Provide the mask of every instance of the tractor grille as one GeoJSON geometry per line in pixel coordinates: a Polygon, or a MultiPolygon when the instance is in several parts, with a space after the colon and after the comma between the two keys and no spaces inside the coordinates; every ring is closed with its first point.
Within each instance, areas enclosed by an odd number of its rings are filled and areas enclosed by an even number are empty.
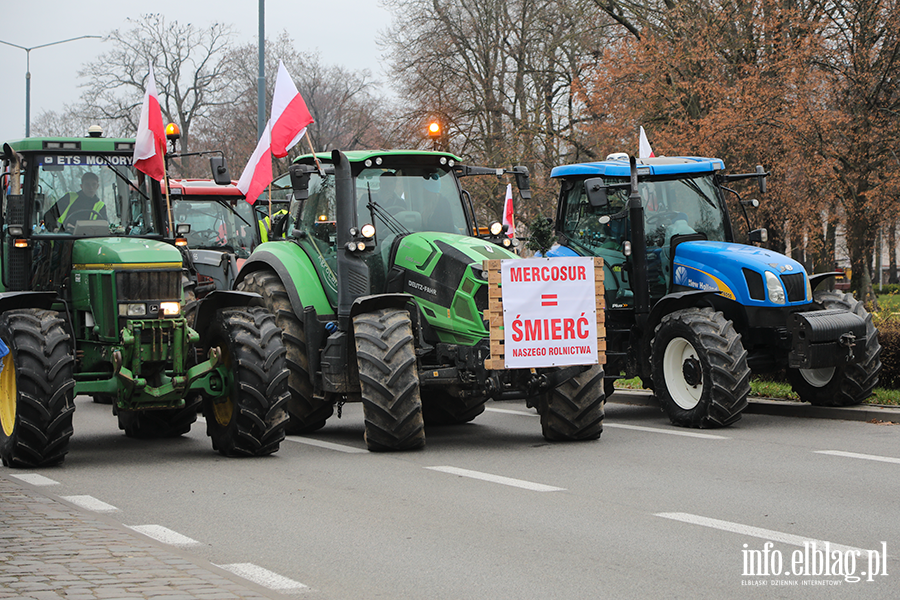
{"type": "Polygon", "coordinates": [[[797,302],[806,300],[806,284],[805,275],[801,273],[796,274],[782,275],[782,280],[786,289],[787,299],[790,302],[797,302]]]}
{"type": "Polygon", "coordinates": [[[160,271],[135,270],[131,271],[117,271],[116,276],[116,287],[119,301],[164,300],[180,301],[181,297],[181,271],[160,271]]]}

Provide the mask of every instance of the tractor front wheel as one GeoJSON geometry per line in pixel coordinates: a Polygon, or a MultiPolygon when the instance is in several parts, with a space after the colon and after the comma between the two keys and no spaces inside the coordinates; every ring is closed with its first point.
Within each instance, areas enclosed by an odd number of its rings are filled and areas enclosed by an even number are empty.
{"type": "Polygon", "coordinates": [[[747,361],[747,353],[731,321],[727,320],[722,313],[709,308],[687,308],[664,316],[656,329],[651,346],[651,367],[654,387],[662,408],[673,424],[684,427],[711,428],[727,426],[739,420],[748,402],[750,370],[747,361]]]}
{"type": "Polygon", "coordinates": [[[595,365],[571,378],[552,390],[540,396],[538,403],[543,435],[547,439],[553,441],[576,441],[593,440],[599,438],[602,432],[602,423],[605,412],[604,372],[601,366],[595,365]]]}
{"type": "Polygon", "coordinates": [[[878,381],[882,365],[880,360],[881,350],[877,330],[874,325],[871,316],[860,301],[856,300],[853,295],[832,291],[824,291],[815,293],[815,300],[827,309],[839,309],[855,313],[866,322],[866,339],[857,341],[855,352],[863,354],[858,362],[835,367],[815,369],[788,369],[787,374],[794,392],[804,401],[813,405],[835,407],[857,405],[871,395],[878,381]]]}
{"type": "Polygon", "coordinates": [[[264,307],[252,307],[244,309],[219,309],[203,344],[206,349],[216,346],[221,354],[221,363],[231,377],[225,376],[226,388],[224,396],[204,398],[203,410],[214,449],[224,456],[262,456],[276,452],[285,436],[286,413],[285,408],[289,394],[287,382],[288,374],[284,362],[285,353],[281,338],[281,330],[276,326],[274,317],[264,307]]]}
{"type": "Polygon", "coordinates": [[[35,468],[53,465],[64,461],[73,431],[72,420],[75,407],[73,393],[75,384],[73,376],[74,359],[71,347],[71,340],[57,312],[39,309],[9,310],[0,317],[0,336],[8,351],[0,361],[0,457],[4,466],[23,468],[35,468]]]}
{"type": "Polygon", "coordinates": [[[389,451],[408,450],[423,447],[425,443],[424,424],[414,344],[409,313],[405,310],[388,308],[357,315],[353,318],[355,340],[365,424],[365,440],[370,451],[389,451]]]}

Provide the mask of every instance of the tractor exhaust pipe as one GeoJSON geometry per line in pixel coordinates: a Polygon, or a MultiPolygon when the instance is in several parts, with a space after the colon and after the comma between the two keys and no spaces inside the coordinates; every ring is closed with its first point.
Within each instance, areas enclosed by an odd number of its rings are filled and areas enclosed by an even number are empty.
{"type": "Polygon", "coordinates": [[[631,222],[632,262],[632,285],[634,296],[636,325],[643,330],[649,313],[649,287],[647,275],[646,244],[644,225],[644,212],[638,187],[638,179],[635,156],[630,156],[630,180],[629,217],[631,222]]]}

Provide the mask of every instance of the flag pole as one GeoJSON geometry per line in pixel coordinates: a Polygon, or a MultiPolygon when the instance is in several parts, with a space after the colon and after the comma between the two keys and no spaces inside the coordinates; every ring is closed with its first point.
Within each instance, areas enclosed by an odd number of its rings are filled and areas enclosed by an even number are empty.
{"type": "Polygon", "coordinates": [[[163,167],[164,173],[163,184],[165,187],[166,204],[168,215],[170,234],[174,240],[175,236],[175,233],[173,216],[171,206],[168,181],[167,168],[165,158],[165,144],[163,144],[162,152],[163,160],[163,167]]]}
{"type": "Polygon", "coordinates": [[[317,157],[308,132],[308,127],[305,132],[304,136],[307,140],[315,162],[320,176],[324,179],[325,175],[324,171],[320,162],[317,157]]]}

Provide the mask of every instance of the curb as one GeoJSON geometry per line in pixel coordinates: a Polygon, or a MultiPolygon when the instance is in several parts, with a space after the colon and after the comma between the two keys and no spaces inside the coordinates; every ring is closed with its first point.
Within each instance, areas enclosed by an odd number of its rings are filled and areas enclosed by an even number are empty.
{"type": "MultiPolygon", "coordinates": [[[[750,399],[744,413],[765,415],[857,421],[877,421],[900,423],[900,406],[891,406],[868,404],[846,407],[829,407],[815,406],[805,403],[756,397],[750,399]]],[[[617,389],[607,402],[614,403],[647,406],[659,406],[652,392],[644,390],[635,390],[617,389]]]]}

